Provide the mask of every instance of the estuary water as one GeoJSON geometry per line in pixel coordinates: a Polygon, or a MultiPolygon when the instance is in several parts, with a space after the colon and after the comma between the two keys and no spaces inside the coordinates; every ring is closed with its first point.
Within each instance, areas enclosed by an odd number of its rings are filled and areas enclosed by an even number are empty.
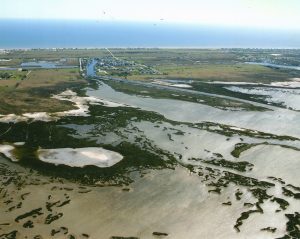
{"type": "Polygon", "coordinates": [[[169,23],[168,21],[148,22],[141,23],[133,22],[128,22],[92,20],[74,20],[70,21],[58,20],[0,20],[0,49],[23,48],[79,48],[114,47],[157,47],[214,48],[249,47],[272,48],[300,48],[300,33],[286,30],[246,29],[215,26],[169,23]]]}

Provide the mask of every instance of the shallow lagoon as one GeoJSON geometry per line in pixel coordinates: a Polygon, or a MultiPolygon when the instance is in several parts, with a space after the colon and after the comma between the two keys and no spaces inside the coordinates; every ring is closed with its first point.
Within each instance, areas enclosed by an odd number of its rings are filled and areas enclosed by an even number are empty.
{"type": "Polygon", "coordinates": [[[228,111],[219,109],[202,104],[173,100],[145,98],[143,97],[130,95],[115,91],[110,87],[104,83],[99,84],[99,89],[95,90],[90,89],[86,91],[88,96],[100,97],[112,101],[130,105],[149,111],[153,111],[163,115],[167,118],[172,120],[186,122],[198,122],[207,121],[230,125],[238,127],[244,128],[282,135],[289,135],[300,138],[300,127],[295,127],[300,124],[300,113],[280,108],[271,107],[272,111],[260,112],[248,112],[240,111],[236,112],[228,110],[228,111]]]}
{"type": "MultiPolygon", "coordinates": [[[[91,222],[84,228],[91,236],[95,235],[152,238],[155,231],[166,233],[172,238],[222,237],[227,238],[270,238],[279,237],[289,233],[286,227],[288,219],[285,215],[296,213],[299,207],[298,192],[297,170],[289,170],[288,160],[293,161],[293,167],[298,168],[299,140],[289,136],[300,137],[298,112],[272,107],[266,112],[221,110],[207,105],[176,100],[147,98],[115,91],[103,82],[99,82],[97,89],[87,89],[87,96],[80,97],[73,93],[61,94],[61,100],[69,100],[73,97],[78,97],[76,102],[84,102],[84,114],[61,114],[55,121],[45,122],[19,122],[4,137],[3,145],[12,145],[16,142],[25,141],[23,145],[15,145],[17,156],[21,156],[20,164],[25,167],[33,168],[43,175],[38,177],[46,186],[38,189],[39,197],[29,196],[36,205],[50,205],[56,202],[49,197],[69,197],[61,200],[63,204],[54,204],[53,209],[61,217],[52,224],[56,227],[65,226],[76,235],[82,233],[82,220],[91,222]],[[125,158],[108,168],[79,167],[56,166],[52,159],[49,165],[37,159],[36,154],[40,148],[57,151],[65,147],[72,148],[103,147],[107,150],[117,152],[125,158]],[[242,143],[247,145],[244,150],[237,159],[232,153],[236,146],[242,143]],[[280,148],[278,152],[266,157],[268,150],[280,148]],[[275,170],[268,166],[275,161],[281,166],[275,170]],[[65,184],[55,181],[55,177],[66,178],[65,184]],[[269,227],[276,228],[274,233],[262,229],[269,227]],[[248,149],[247,144],[262,144],[248,149]],[[288,154],[289,158],[286,162],[281,156],[288,154]],[[289,147],[275,146],[270,144],[283,145],[289,147]],[[282,138],[276,134],[288,136],[282,138]]],[[[45,219],[40,214],[37,219],[33,219],[35,228],[44,228],[45,233],[50,233],[39,223],[45,219]]],[[[34,206],[26,200],[23,207],[25,213],[34,206]]],[[[21,224],[14,223],[9,227],[23,230],[21,224]]],[[[13,221],[18,214],[13,210],[6,219],[11,217],[13,221]]],[[[33,184],[29,184],[24,190],[37,190],[33,184]]],[[[13,150],[12,146],[3,148],[5,152],[13,150]]],[[[15,191],[10,191],[8,195],[13,195],[15,191]]]]}

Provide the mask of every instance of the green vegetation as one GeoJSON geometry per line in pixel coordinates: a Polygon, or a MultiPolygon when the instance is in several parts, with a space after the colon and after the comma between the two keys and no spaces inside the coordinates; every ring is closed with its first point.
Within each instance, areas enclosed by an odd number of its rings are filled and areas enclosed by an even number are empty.
{"type": "MultiPolygon", "coordinates": [[[[150,67],[156,70],[161,74],[141,74],[141,72],[131,71],[126,75],[128,79],[140,80],[163,79],[185,79],[203,82],[210,81],[229,81],[244,82],[269,83],[275,81],[283,81],[293,77],[298,77],[300,73],[290,70],[278,69],[256,65],[243,64],[246,62],[271,62],[277,64],[287,64],[286,60],[293,65],[300,64],[299,60],[300,51],[281,51],[283,56],[274,58],[271,54],[272,50],[262,50],[258,51],[250,49],[163,49],[110,49],[113,54],[119,59],[133,62],[150,67]]],[[[104,54],[105,57],[109,54],[104,54]]]]}
{"type": "Polygon", "coordinates": [[[24,71],[0,71],[0,87],[7,87],[14,86],[15,84],[20,82],[20,81],[25,79],[28,72],[24,71]]]}
{"type": "Polygon", "coordinates": [[[250,163],[245,161],[239,162],[234,162],[223,159],[213,159],[209,160],[205,160],[202,162],[209,164],[219,166],[226,168],[233,169],[241,172],[245,172],[249,170],[252,170],[252,168],[254,165],[250,163]]]}
{"type": "Polygon", "coordinates": [[[68,88],[74,88],[81,87],[87,83],[82,79],[76,69],[54,69],[48,70],[42,69],[32,70],[32,71],[25,72],[9,71],[13,75],[7,80],[0,80],[0,91],[1,95],[0,104],[0,114],[9,114],[13,113],[18,114],[30,112],[40,112],[38,111],[54,112],[67,110],[74,108],[70,102],[64,102],[51,98],[51,94],[59,93],[68,88]]]}
{"type": "Polygon", "coordinates": [[[203,122],[201,123],[184,123],[187,125],[198,129],[202,129],[206,130],[210,132],[213,132],[230,137],[234,136],[235,135],[244,136],[263,139],[268,139],[285,140],[289,140],[294,141],[299,140],[298,138],[286,135],[276,135],[269,133],[247,129],[238,129],[229,125],[215,123],[213,122],[203,122]]]}
{"type": "Polygon", "coordinates": [[[286,145],[276,144],[272,144],[267,142],[263,142],[263,143],[250,144],[244,143],[240,143],[236,144],[234,149],[231,153],[231,155],[237,158],[239,158],[241,154],[242,153],[253,147],[259,146],[260,145],[264,145],[279,146],[285,148],[294,149],[292,150],[300,151],[300,149],[299,148],[286,145]]]}
{"type": "Polygon", "coordinates": [[[243,143],[240,143],[236,144],[234,149],[231,153],[231,155],[237,158],[239,158],[240,154],[245,151],[255,146],[260,145],[258,144],[251,144],[243,143]]]}
{"type": "Polygon", "coordinates": [[[12,74],[11,74],[7,72],[0,72],[0,78],[1,80],[6,79],[8,79],[12,77],[12,74]]]}
{"type": "Polygon", "coordinates": [[[266,67],[257,65],[241,64],[234,64],[230,65],[222,64],[207,64],[197,63],[199,64],[192,63],[192,65],[177,65],[175,64],[162,66],[158,66],[157,69],[158,71],[162,72],[162,75],[136,75],[128,76],[127,79],[141,80],[164,79],[182,79],[208,82],[211,81],[247,82],[260,83],[269,83],[275,81],[286,80],[289,75],[283,72],[279,72],[273,69],[266,67]]]}
{"type": "Polygon", "coordinates": [[[21,50],[12,50],[8,52],[5,56],[5,58],[12,59],[12,60],[19,59],[25,60],[27,59],[48,60],[56,60],[64,58],[68,58],[89,57],[95,57],[107,55],[107,53],[105,49],[37,49],[25,50],[19,49],[21,50]]]}
{"type": "MultiPolygon", "coordinates": [[[[153,74],[149,75],[146,70],[144,74],[139,71],[129,71],[126,75],[129,79],[142,80],[147,80],[155,78],[180,79],[192,79],[198,81],[229,81],[256,82],[269,83],[273,81],[282,81],[294,77],[299,77],[300,73],[296,71],[290,70],[278,69],[256,65],[243,64],[246,62],[270,62],[276,64],[283,64],[300,65],[299,57],[300,53],[298,50],[266,50],[244,49],[141,49],[109,49],[119,60],[123,60],[129,62],[133,62],[138,65],[154,69],[161,73],[157,75],[153,74]],[[281,55],[275,57],[270,54],[280,52],[281,55]]],[[[0,62],[0,66],[14,66],[18,65],[23,61],[29,61],[33,59],[40,60],[49,60],[53,61],[63,59],[68,59],[67,64],[73,65],[78,63],[78,58],[95,58],[112,57],[105,49],[34,49],[32,50],[11,50],[2,57],[6,59],[11,59],[11,61],[0,62]]],[[[119,73],[116,70],[115,74],[119,73]]]]}
{"type": "Polygon", "coordinates": [[[283,210],[287,210],[286,209],[289,205],[289,203],[285,200],[281,198],[273,197],[271,201],[276,202],[281,206],[279,207],[283,210]]]}
{"type": "Polygon", "coordinates": [[[300,216],[299,212],[295,212],[294,214],[285,214],[286,218],[287,216],[288,221],[286,224],[286,228],[287,234],[279,239],[291,238],[293,239],[300,238],[300,216]]]}

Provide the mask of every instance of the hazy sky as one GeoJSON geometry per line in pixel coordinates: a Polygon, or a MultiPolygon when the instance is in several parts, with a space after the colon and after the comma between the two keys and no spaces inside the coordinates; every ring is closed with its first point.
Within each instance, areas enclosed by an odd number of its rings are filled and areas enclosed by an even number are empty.
{"type": "Polygon", "coordinates": [[[66,19],[94,19],[99,21],[112,20],[116,21],[120,20],[133,21],[153,21],[176,22],[186,22],[198,24],[239,26],[252,27],[295,29],[300,29],[300,0],[146,0],[45,0],[0,0],[0,18],[66,19]]]}

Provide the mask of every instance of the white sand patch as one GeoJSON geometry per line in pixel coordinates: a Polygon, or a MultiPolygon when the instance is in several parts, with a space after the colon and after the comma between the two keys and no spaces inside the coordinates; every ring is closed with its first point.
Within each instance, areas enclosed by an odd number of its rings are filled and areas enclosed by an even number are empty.
{"type": "Polygon", "coordinates": [[[101,168],[110,167],[122,160],[124,158],[121,154],[111,151],[102,148],[91,147],[87,148],[80,148],[74,149],[70,148],[50,149],[42,149],[38,150],[39,160],[57,165],[64,164],[73,167],[83,167],[89,165],[93,165],[101,168]]]}
{"type": "Polygon", "coordinates": [[[155,84],[169,86],[171,85],[171,83],[158,79],[153,79],[152,83],[155,84]]]}
{"type": "Polygon", "coordinates": [[[87,104],[87,101],[83,98],[85,97],[80,97],[74,92],[70,90],[67,90],[57,95],[53,95],[52,98],[64,101],[69,101],[76,104],[77,109],[67,111],[59,112],[58,112],[54,114],[61,117],[64,116],[89,116],[89,108],[87,104]]]}
{"type": "Polygon", "coordinates": [[[241,131],[245,131],[247,130],[239,127],[231,126],[230,129],[241,131]]]}
{"type": "Polygon", "coordinates": [[[165,81],[158,79],[154,79],[152,82],[152,84],[156,84],[166,86],[176,87],[183,88],[192,88],[192,86],[187,84],[178,84],[180,83],[174,84],[170,82],[165,81]]]}
{"type": "Polygon", "coordinates": [[[15,156],[14,156],[12,152],[15,148],[13,146],[9,145],[0,145],[0,153],[1,153],[8,158],[15,162],[18,161],[15,156]]]}
{"type": "Polygon", "coordinates": [[[53,120],[53,116],[52,118],[48,113],[44,112],[37,112],[35,113],[26,113],[22,115],[26,117],[26,118],[31,119],[34,121],[42,121],[49,122],[53,120]]]}
{"type": "Polygon", "coordinates": [[[258,83],[242,82],[237,82],[221,81],[214,81],[210,82],[205,82],[211,84],[215,84],[230,85],[262,85],[262,83],[258,83]]]}
{"type": "Polygon", "coordinates": [[[130,107],[130,106],[123,104],[119,103],[106,100],[94,97],[84,97],[88,102],[89,104],[94,105],[102,105],[106,107],[130,107]]]}
{"type": "Polygon", "coordinates": [[[104,74],[108,74],[107,71],[99,69],[98,68],[98,73],[104,74]]]}
{"type": "Polygon", "coordinates": [[[174,87],[185,88],[192,88],[192,86],[187,84],[171,84],[170,86],[174,87]]]}
{"type": "Polygon", "coordinates": [[[23,116],[19,116],[14,114],[10,114],[6,115],[0,115],[0,122],[3,123],[15,123],[23,121],[26,121],[27,119],[27,118],[23,116]]]}
{"type": "Polygon", "coordinates": [[[15,146],[21,146],[25,145],[25,142],[17,142],[13,143],[15,146]]]}
{"type": "Polygon", "coordinates": [[[53,95],[52,98],[59,100],[68,101],[73,102],[78,109],[75,109],[59,112],[52,113],[42,112],[25,113],[21,115],[10,114],[6,115],[0,115],[0,122],[7,123],[15,123],[25,121],[41,121],[48,122],[56,120],[61,117],[72,116],[81,116],[85,117],[89,116],[89,105],[101,105],[107,107],[133,107],[131,106],[107,100],[102,99],[95,97],[83,97],[77,96],[76,92],[69,90],[67,90],[57,95],[53,95]]]}
{"type": "Polygon", "coordinates": [[[67,90],[57,95],[51,97],[60,100],[69,101],[75,103],[75,104],[78,109],[60,112],[54,114],[54,115],[62,117],[63,116],[85,116],[83,117],[89,116],[89,104],[94,105],[102,105],[108,107],[128,107],[128,105],[126,105],[106,100],[95,97],[84,97],[76,96],[78,95],[74,92],[70,90],[67,90]]]}
{"type": "Polygon", "coordinates": [[[33,121],[43,121],[48,122],[57,119],[57,118],[52,116],[51,114],[44,112],[36,112],[32,113],[25,113],[21,115],[10,114],[6,115],[0,115],[0,122],[5,123],[15,123],[32,120],[33,121]]]}
{"type": "Polygon", "coordinates": [[[222,129],[219,125],[215,125],[213,126],[209,126],[208,129],[213,130],[222,130],[222,129]]]}
{"type": "Polygon", "coordinates": [[[71,90],[65,90],[65,91],[57,95],[58,96],[67,96],[65,97],[73,96],[77,96],[77,93],[71,90]]]}
{"type": "Polygon", "coordinates": [[[294,78],[290,81],[280,82],[273,82],[272,81],[271,86],[283,87],[294,88],[300,88],[300,79],[298,78],[294,78]]]}
{"type": "Polygon", "coordinates": [[[57,117],[51,116],[53,115],[45,112],[35,112],[33,113],[25,113],[21,115],[10,114],[6,115],[0,115],[0,122],[5,123],[16,123],[26,121],[30,121],[28,120],[35,121],[43,121],[48,122],[57,119],[57,117]]]}

